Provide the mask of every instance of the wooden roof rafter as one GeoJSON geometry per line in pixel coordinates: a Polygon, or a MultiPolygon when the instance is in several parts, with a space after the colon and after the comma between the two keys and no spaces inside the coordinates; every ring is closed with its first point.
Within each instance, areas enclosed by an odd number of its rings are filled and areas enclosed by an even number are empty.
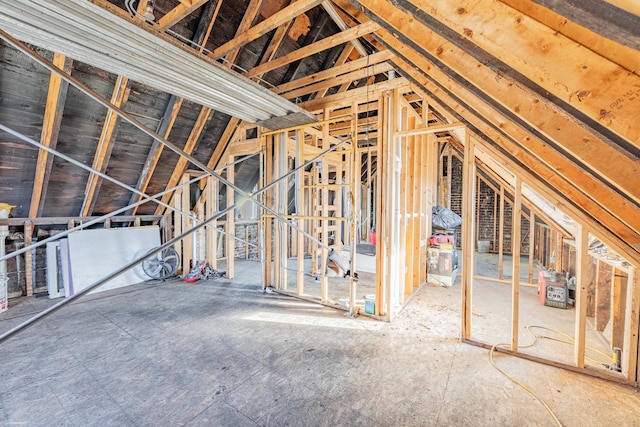
{"type": "MultiPolygon", "coordinates": [[[[572,5],[565,5],[561,2],[552,3],[548,2],[544,3],[526,0],[499,0],[503,3],[525,15],[545,25],[582,45],[587,46],[599,55],[612,61],[637,74],[640,72],[640,52],[597,33],[597,31],[572,20],[561,14],[559,8],[568,7],[572,5]]],[[[603,17],[615,20],[617,12],[611,10],[611,6],[607,7],[606,2],[591,2],[584,5],[589,8],[589,13],[599,29],[611,27],[610,22],[603,23],[597,22],[603,17]],[[604,9],[596,11],[594,6],[604,9]]],[[[637,11],[627,10],[628,13],[640,16],[640,4],[634,1],[628,1],[629,5],[634,4],[637,11]]],[[[629,41],[633,38],[625,33],[624,38],[629,41]]],[[[620,3],[616,6],[621,10],[625,9],[620,3]]]]}
{"type": "MultiPolygon", "coordinates": [[[[555,113],[556,109],[539,101],[528,104],[525,112],[516,105],[511,106],[511,112],[496,123],[495,119],[508,110],[497,110],[488,102],[489,98],[482,96],[477,88],[485,86],[496,87],[495,93],[490,91],[494,99],[499,99],[508,104],[519,98],[513,96],[520,88],[508,82],[501,76],[481,75],[482,64],[475,62],[455,45],[434,34],[424,37],[428,30],[415,21],[401,19],[406,13],[395,9],[389,10],[388,4],[383,16],[379,17],[386,27],[398,32],[396,36],[391,35],[386,29],[378,31],[375,34],[401,58],[410,58],[413,63],[398,67],[406,71],[414,72],[417,67],[429,74],[430,78],[437,74],[436,84],[426,81],[428,90],[450,100],[448,104],[453,109],[460,109],[474,99],[472,111],[483,111],[481,122],[477,126],[481,129],[486,128],[486,120],[502,132],[505,127],[522,130],[521,122],[513,115],[513,111],[532,115],[534,110],[538,116],[534,120],[540,123],[539,128],[548,133],[561,133],[571,141],[578,142],[575,134],[567,135],[567,127],[573,132],[583,135],[590,143],[587,150],[583,149],[581,153],[595,156],[598,152],[599,163],[610,163],[604,167],[612,166],[610,162],[601,162],[603,151],[615,158],[621,157],[622,164],[614,164],[620,170],[611,172],[620,176],[619,180],[638,169],[638,164],[631,159],[611,149],[592,148],[593,135],[582,128],[577,129],[572,126],[580,127],[570,118],[562,118],[557,115],[549,117],[550,111],[555,113]],[[431,62],[426,58],[433,58],[432,52],[441,52],[436,61],[441,61],[443,57],[451,55],[450,62],[446,62],[446,69],[461,74],[466,80],[464,86],[454,78],[460,74],[451,75],[443,73],[439,65],[431,62]],[[460,97],[460,92],[466,94],[464,104],[460,106],[460,99],[453,100],[445,88],[460,97]],[[464,68],[457,61],[460,56],[466,61],[464,68]],[[414,50],[409,46],[416,46],[420,52],[414,50]],[[471,81],[475,86],[469,84],[469,79],[476,79],[471,81]],[[473,75],[469,74],[468,70],[473,70],[473,75]]],[[[626,200],[619,191],[623,188],[633,191],[630,187],[629,179],[614,191],[610,187],[599,182],[594,182],[586,192],[578,195],[576,185],[585,185],[582,180],[574,180],[561,182],[555,170],[549,169],[541,175],[550,182],[557,181],[558,188],[564,188],[566,193],[576,196],[568,196],[569,200],[579,204],[581,211],[600,217],[600,221],[608,226],[612,232],[632,247],[639,247],[637,226],[633,232],[629,225],[638,221],[638,206],[626,200]],[[612,202],[610,197],[600,194],[607,191],[618,202],[612,202]],[[593,202],[593,190],[597,193],[595,197],[599,202],[593,202]],[[609,206],[608,210],[603,210],[602,205],[609,206]],[[624,222],[619,221],[620,216],[625,218],[624,222]],[[630,209],[621,209],[625,204],[630,209]]],[[[546,168],[539,165],[540,159],[529,158],[528,147],[510,148],[532,168],[546,168]]],[[[489,128],[489,135],[496,135],[494,140],[512,144],[516,141],[528,143],[538,139],[529,135],[509,139],[489,128]]],[[[367,5],[373,7],[372,13],[381,13],[379,3],[375,0],[363,0],[367,5]]],[[[575,171],[586,178],[595,178],[586,171],[580,169],[582,165],[576,165],[575,171]]],[[[358,19],[366,19],[365,15],[352,8],[353,12],[358,19]]],[[[467,109],[464,117],[478,117],[467,109]]],[[[567,163],[556,166],[561,170],[565,171],[567,163]]],[[[416,78],[424,81],[424,74],[419,72],[416,78]]],[[[549,148],[548,144],[544,144],[545,149],[549,148]]],[[[400,58],[396,63],[403,62],[400,58]]]]}
{"type": "MultiPolygon", "coordinates": [[[[420,54],[433,59],[432,67],[448,67],[458,80],[463,79],[471,84],[470,89],[495,108],[506,108],[502,114],[506,117],[507,121],[535,127],[539,137],[548,145],[559,151],[613,189],[624,194],[628,198],[640,205],[640,189],[631,178],[640,174],[640,164],[634,156],[625,153],[601,135],[590,130],[560,106],[560,98],[552,102],[518,80],[494,67],[489,67],[479,59],[466,52],[454,42],[441,35],[436,33],[416,19],[408,26],[399,18],[412,15],[395,8],[393,15],[385,11],[385,17],[390,23],[402,29],[404,41],[414,43],[418,48],[420,54]],[[601,162],[603,153],[607,153],[608,162],[601,162]],[[437,52],[439,48],[443,51],[435,58],[431,52],[437,52]],[[424,33],[429,33],[431,37],[425,38],[424,33]]],[[[363,0],[373,7],[379,0],[363,0]]],[[[638,86],[640,92],[640,77],[638,77],[638,86]]]]}
{"type": "MultiPolygon", "coordinates": [[[[213,25],[217,17],[223,0],[213,0],[206,5],[192,39],[194,44],[201,46],[197,49],[202,52],[213,25]]],[[[158,141],[154,140],[136,184],[136,189],[142,192],[146,191],[165,146],[158,141]]],[[[168,139],[182,106],[184,99],[171,95],[166,106],[158,133],[166,139],[168,139]]],[[[129,204],[133,204],[140,200],[140,196],[132,193],[129,204]]],[[[137,206],[130,211],[133,216],[137,212],[139,207],[137,206]]],[[[140,4],[139,8],[144,5],[140,4]]]]}
{"type": "MultiPolygon", "coordinates": [[[[212,109],[202,105],[198,118],[191,130],[189,138],[185,146],[185,152],[191,154],[195,148],[197,143],[201,138],[206,125],[211,119],[212,109]]],[[[237,30],[236,34],[242,33],[248,29],[258,13],[262,4],[262,0],[252,0],[244,13],[243,18],[237,30]]],[[[187,166],[185,159],[180,157],[177,162],[167,184],[168,187],[174,187],[181,178],[187,166]]],[[[239,52],[239,47],[227,53],[226,66],[231,68],[239,52]]],[[[234,129],[239,120],[232,117],[226,128],[234,129]]],[[[167,209],[159,204],[155,211],[160,214],[167,209]]],[[[167,201],[172,197],[171,193],[165,197],[167,201]]]]}
{"type": "Polygon", "coordinates": [[[342,74],[338,76],[296,89],[295,89],[288,92],[278,93],[288,99],[293,99],[298,97],[316,92],[320,90],[342,85],[349,85],[361,79],[368,79],[375,76],[377,74],[385,73],[394,69],[393,65],[387,62],[384,62],[372,65],[368,67],[342,74]]]}
{"type": "MultiPolygon", "coordinates": [[[[107,168],[115,140],[116,131],[119,118],[113,110],[109,109],[98,141],[91,168],[105,174],[107,168]]],[[[80,214],[80,216],[91,216],[97,199],[102,181],[95,173],[90,173],[84,193],[84,199],[80,214]]],[[[115,83],[113,93],[110,102],[117,107],[124,108],[129,96],[128,79],[123,76],[118,76],[115,83]]]]}
{"type": "MultiPolygon", "coordinates": [[[[607,240],[607,244],[619,253],[626,253],[633,257],[640,262],[640,247],[636,249],[638,234],[622,224],[610,214],[591,201],[574,187],[566,184],[550,169],[532,157],[525,151],[514,146],[513,142],[503,134],[455,100],[451,96],[429,82],[423,81],[425,88],[424,97],[430,99],[429,103],[434,105],[442,112],[450,116],[451,120],[457,120],[462,115],[469,123],[476,139],[484,151],[490,155],[509,170],[520,175],[533,189],[547,199],[559,206],[577,220],[586,223],[607,240]],[[443,103],[435,100],[434,96],[443,103]]],[[[405,64],[407,70],[412,71],[411,65],[405,64]]]]}
{"type": "MultiPolygon", "coordinates": [[[[437,8],[429,8],[429,19],[423,11],[430,4],[425,0],[398,0],[399,7],[408,12],[432,31],[446,27],[456,33],[445,37],[451,42],[455,38],[465,38],[467,50],[485,61],[492,67],[500,66],[505,77],[539,94],[546,91],[555,97],[549,99],[555,103],[564,103],[563,110],[573,107],[591,120],[583,119],[584,123],[603,135],[612,131],[630,143],[636,150],[640,149],[640,135],[632,125],[637,119],[637,110],[630,100],[640,95],[640,78],[600,55],[557,33],[535,20],[523,20],[520,12],[500,3],[489,0],[454,0],[440,1],[437,8]],[[556,67],[562,61],[575,63],[575,67],[556,67]],[[527,37],[517,37],[521,32],[526,32],[527,37]],[[601,82],[609,82],[604,88],[601,82]],[[471,43],[480,49],[471,48],[471,43]],[[537,40],[533,44],[528,40],[537,40]]],[[[636,52],[632,55],[640,59],[640,55],[636,52]]]]}
{"type": "MultiPolygon", "coordinates": [[[[509,197],[504,198],[510,203],[513,203],[514,197],[514,192],[515,175],[512,175],[514,179],[510,181],[504,178],[500,171],[496,170],[489,164],[484,161],[480,158],[476,156],[476,162],[477,172],[485,174],[496,182],[498,186],[502,186],[505,189],[504,194],[509,197]]],[[[567,230],[565,225],[561,224],[555,219],[541,208],[528,196],[523,188],[522,196],[523,198],[523,206],[534,213],[537,217],[542,218],[551,228],[565,237],[573,237],[575,232],[567,230]]],[[[455,137],[451,143],[455,149],[453,154],[459,161],[463,162],[463,156],[464,146],[455,137]]],[[[495,193],[500,194],[500,190],[497,187],[485,180],[485,182],[495,193]]],[[[498,166],[506,171],[502,164],[498,166]]],[[[530,218],[530,216],[523,213],[526,218],[530,218]]],[[[481,176],[480,179],[485,179],[481,176]]]]}
{"type": "Polygon", "coordinates": [[[348,42],[371,32],[375,31],[380,27],[374,21],[369,22],[349,29],[306,46],[273,60],[260,65],[245,73],[244,76],[251,77],[268,72],[314,54],[342,44],[348,42]]]}
{"type": "MultiPolygon", "coordinates": [[[[334,67],[331,67],[331,69],[337,68],[343,65],[349,61],[355,51],[356,53],[355,46],[351,43],[344,45],[344,46],[342,51],[336,60],[334,67]]],[[[329,88],[325,89],[321,89],[315,93],[314,97],[317,98],[325,96],[329,88]]]]}
{"type": "Polygon", "coordinates": [[[293,2],[287,7],[281,10],[258,24],[243,31],[238,34],[231,40],[215,49],[209,56],[215,59],[220,58],[229,53],[234,51],[280,26],[293,20],[294,18],[321,3],[322,0],[298,0],[293,2]]]}
{"type": "MultiPolygon", "coordinates": [[[[557,179],[562,177],[574,187],[612,213],[619,215],[624,222],[637,230],[640,229],[640,216],[636,213],[638,209],[620,195],[606,186],[600,185],[597,179],[553,150],[524,128],[502,116],[499,112],[492,108],[472,94],[463,86],[455,83],[435,69],[431,68],[430,77],[445,87],[452,88],[458,97],[483,116],[487,122],[507,133],[514,142],[514,152],[525,151],[531,154],[539,163],[543,163],[555,173],[548,179],[557,179]],[[622,205],[625,209],[619,210],[622,205]]],[[[415,73],[415,77],[426,84],[428,80],[415,73]]],[[[421,66],[433,66],[417,57],[413,59],[422,61],[421,66]]],[[[404,63],[407,72],[412,70],[411,65],[404,63]]],[[[392,42],[392,37],[386,39],[392,42]]]]}
{"type": "MultiPolygon", "coordinates": [[[[207,165],[211,170],[217,167],[221,159],[226,158],[225,154],[240,122],[238,118],[232,117],[227,125],[210,158],[207,165]]],[[[289,20],[282,23],[277,27],[262,56],[259,65],[267,63],[274,57],[284,38],[293,20],[289,20]]],[[[252,76],[252,80],[258,80],[263,76],[262,72],[252,76]]]]}
{"type": "MultiPolygon", "coordinates": [[[[355,102],[362,103],[373,101],[376,97],[385,92],[397,88],[401,93],[411,92],[410,82],[404,78],[400,77],[393,79],[373,84],[369,86],[356,88],[349,91],[350,100],[355,102]]],[[[337,94],[326,96],[322,98],[310,100],[299,104],[301,107],[313,112],[317,112],[326,109],[343,108],[345,93],[337,93],[337,94]]]]}
{"type": "MultiPolygon", "coordinates": [[[[411,13],[395,8],[391,8],[380,0],[364,0],[360,3],[368,8],[372,8],[371,12],[385,25],[387,31],[378,31],[376,35],[386,34],[385,42],[398,46],[397,52],[410,50],[409,45],[414,46],[429,65],[422,68],[428,72],[436,72],[441,73],[440,69],[446,69],[448,74],[460,82],[464,81],[465,87],[483,100],[502,110],[508,122],[537,127],[540,136],[545,138],[546,144],[562,150],[612,188],[622,192],[636,203],[640,203],[640,188],[633,184],[631,177],[640,174],[640,163],[630,156],[612,147],[609,142],[599,139],[582,124],[547,100],[493,68],[490,68],[452,42],[412,17],[411,13]],[[601,162],[602,156],[606,152],[610,158],[610,162],[601,162]],[[388,31],[398,32],[397,36],[392,36],[388,31]]],[[[365,15],[346,3],[358,19],[366,19],[365,15]]],[[[342,4],[346,0],[335,0],[342,4]]]]}
{"type": "MultiPolygon", "coordinates": [[[[191,154],[200,140],[208,122],[212,119],[212,109],[202,105],[198,118],[191,130],[190,135],[185,146],[184,151],[191,154]]],[[[252,0],[247,8],[236,33],[242,33],[248,29],[258,13],[262,4],[262,0],[252,0]]],[[[185,159],[181,157],[177,162],[168,181],[167,187],[174,187],[178,183],[187,167],[187,163],[185,159]]],[[[226,67],[231,68],[239,52],[239,47],[227,53],[226,62],[226,67]]],[[[162,214],[167,208],[159,204],[156,209],[156,214],[162,214]]],[[[162,202],[167,202],[172,197],[172,193],[164,196],[162,202]]],[[[233,117],[229,122],[234,122],[233,117]]]]}
{"type": "MultiPolygon", "coordinates": [[[[184,153],[191,155],[203,136],[203,132],[209,123],[212,117],[212,109],[207,107],[202,107],[183,149],[182,149],[184,153]]],[[[188,165],[188,160],[182,155],[178,160],[167,183],[166,188],[172,188],[176,186],[182,177],[188,165]]],[[[158,215],[162,215],[166,209],[166,207],[159,204],[156,209],[155,214],[158,215]]],[[[162,196],[161,202],[167,203],[173,195],[173,193],[169,193],[162,196]]]]}
{"type": "MultiPolygon", "coordinates": [[[[192,13],[206,3],[209,0],[179,0],[181,4],[179,4],[159,19],[157,21],[160,28],[165,29],[171,27],[192,13]]],[[[142,11],[138,10],[139,14],[142,11]]]]}
{"type": "MultiPolygon", "coordinates": [[[[258,14],[263,3],[263,0],[251,0],[236,31],[236,34],[233,40],[237,40],[241,34],[245,33],[249,29],[250,29],[253,22],[258,14]]],[[[239,54],[241,46],[230,48],[224,56],[226,67],[231,68],[235,62],[237,57],[239,54]]],[[[216,57],[216,56],[213,52],[211,56],[216,57]]]]}
{"type": "MultiPolygon", "coordinates": [[[[55,73],[51,73],[40,140],[41,144],[53,149],[55,149],[57,145],[61,122],[69,84],[55,73]]],[[[53,163],[53,157],[46,151],[39,148],[29,212],[29,218],[35,218],[41,216],[43,209],[50,176],[53,163]]],[[[53,63],[66,72],[70,74],[72,66],[72,61],[59,53],[54,53],[53,58],[53,63]]]]}

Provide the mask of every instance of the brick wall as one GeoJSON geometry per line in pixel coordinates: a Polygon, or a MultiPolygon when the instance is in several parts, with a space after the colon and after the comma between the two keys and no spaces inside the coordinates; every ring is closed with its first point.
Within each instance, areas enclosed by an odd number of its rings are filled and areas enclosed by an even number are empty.
{"type": "MultiPolygon", "coordinates": [[[[499,196],[484,180],[480,180],[479,196],[476,208],[477,234],[476,240],[490,240],[490,251],[498,252],[499,227],[504,227],[503,244],[504,253],[509,255],[512,251],[512,245],[513,207],[506,196],[504,211],[504,224],[500,224],[499,217],[499,196]]],[[[451,195],[451,210],[462,216],[461,210],[462,202],[462,162],[453,156],[452,160],[451,195]]],[[[529,251],[529,221],[523,216],[521,220],[521,253],[526,256],[529,251]]],[[[457,245],[460,249],[461,235],[461,229],[459,226],[456,230],[457,245]]]]}
{"type": "MultiPolygon", "coordinates": [[[[450,209],[462,217],[462,163],[456,157],[452,157],[451,174],[451,205],[450,209]]],[[[456,237],[457,247],[461,248],[461,227],[457,227],[455,231],[456,237]]]]}
{"type": "Polygon", "coordinates": [[[494,237],[494,222],[495,216],[499,216],[494,211],[494,207],[495,193],[491,187],[484,181],[480,181],[480,185],[478,201],[479,201],[476,206],[476,216],[478,233],[476,237],[477,240],[488,240],[492,242],[491,250],[497,250],[497,245],[494,245],[493,239],[494,237]]]}
{"type": "MultiPolygon", "coordinates": [[[[8,296],[12,298],[26,295],[26,277],[25,254],[21,254],[7,260],[8,296]]],[[[40,246],[33,251],[34,273],[34,292],[46,291],[47,282],[46,281],[46,246],[40,246]]],[[[6,244],[5,249],[7,254],[23,248],[24,244],[23,240],[6,240],[6,244]]],[[[34,237],[33,242],[38,242],[34,237]]]]}
{"type": "Polygon", "coordinates": [[[237,239],[235,239],[235,258],[245,259],[247,255],[247,249],[248,251],[248,260],[259,260],[260,255],[258,247],[258,229],[257,224],[236,224],[235,229],[235,234],[239,239],[244,239],[248,236],[249,245],[245,244],[245,242],[237,239]]]}

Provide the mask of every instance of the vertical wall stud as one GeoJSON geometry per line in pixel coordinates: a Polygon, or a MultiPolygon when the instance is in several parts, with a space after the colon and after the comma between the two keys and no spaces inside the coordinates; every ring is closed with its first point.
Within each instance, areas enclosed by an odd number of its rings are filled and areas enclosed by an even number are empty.
{"type": "MultiPolygon", "coordinates": [[[[235,240],[232,236],[235,236],[235,209],[231,209],[227,214],[227,233],[231,234],[225,237],[226,247],[227,268],[226,269],[228,278],[234,278],[235,240]]],[[[235,170],[234,161],[234,156],[229,156],[227,161],[230,166],[227,169],[227,180],[233,185],[235,178],[234,172],[235,170]]],[[[231,187],[227,186],[226,194],[227,200],[227,206],[232,206],[235,202],[235,192],[231,187]]]]}
{"type": "Polygon", "coordinates": [[[461,327],[461,338],[468,339],[471,337],[471,301],[472,283],[474,271],[474,246],[475,190],[475,181],[476,173],[474,141],[470,138],[469,131],[465,129],[464,134],[463,184],[462,205],[462,215],[463,219],[462,230],[462,252],[463,256],[462,273],[462,285],[461,296],[462,300],[461,311],[462,320],[461,327]]]}
{"type": "Polygon", "coordinates": [[[512,249],[512,309],[511,340],[511,350],[517,351],[518,347],[519,323],[519,299],[520,277],[521,231],[521,227],[522,209],[521,205],[522,197],[522,182],[520,177],[516,177],[514,192],[514,201],[512,213],[512,239],[511,243],[512,249]]]}
{"type": "Polygon", "coordinates": [[[576,280],[575,303],[574,362],[577,367],[584,368],[585,364],[584,358],[585,354],[587,300],[588,284],[587,272],[588,268],[588,231],[583,225],[578,223],[576,235],[576,280]]]}

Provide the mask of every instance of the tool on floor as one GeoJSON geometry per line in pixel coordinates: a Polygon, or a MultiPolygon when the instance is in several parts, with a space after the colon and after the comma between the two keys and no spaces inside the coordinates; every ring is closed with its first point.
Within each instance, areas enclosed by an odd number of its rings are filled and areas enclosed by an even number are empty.
{"type": "Polygon", "coordinates": [[[567,276],[552,270],[540,270],[538,278],[538,292],[540,303],[546,306],[565,309],[570,305],[574,305],[575,297],[576,281],[575,277],[568,278],[567,276]]]}
{"type": "Polygon", "coordinates": [[[207,280],[210,278],[218,278],[226,276],[226,271],[216,270],[205,260],[201,261],[197,261],[188,274],[184,278],[185,282],[192,283],[202,280],[207,280]]]}

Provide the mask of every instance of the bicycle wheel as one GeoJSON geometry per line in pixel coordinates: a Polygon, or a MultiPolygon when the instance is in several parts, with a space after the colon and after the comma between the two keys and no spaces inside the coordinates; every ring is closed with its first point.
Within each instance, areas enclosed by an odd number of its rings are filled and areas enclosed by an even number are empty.
{"type": "Polygon", "coordinates": [[[180,258],[174,247],[167,247],[156,253],[156,254],[142,262],[142,269],[150,278],[161,280],[173,276],[176,272],[180,262],[180,258]]]}

